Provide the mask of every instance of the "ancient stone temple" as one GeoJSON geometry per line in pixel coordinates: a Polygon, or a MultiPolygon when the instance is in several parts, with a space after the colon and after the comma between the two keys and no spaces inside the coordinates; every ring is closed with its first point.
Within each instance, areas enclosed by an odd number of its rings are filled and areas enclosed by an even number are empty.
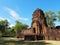
{"type": "Polygon", "coordinates": [[[47,26],[46,19],[44,13],[41,9],[37,8],[33,13],[32,16],[32,20],[31,27],[28,29],[26,29],[22,30],[19,34],[18,32],[19,35],[17,36],[21,36],[22,35],[23,36],[25,40],[60,40],[60,28],[52,28],[54,27],[51,28],[47,26]]]}

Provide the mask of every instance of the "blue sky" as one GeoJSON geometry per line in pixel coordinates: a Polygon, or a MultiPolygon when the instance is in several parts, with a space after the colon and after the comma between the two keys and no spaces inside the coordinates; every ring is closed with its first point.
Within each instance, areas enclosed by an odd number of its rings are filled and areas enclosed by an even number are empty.
{"type": "MultiPolygon", "coordinates": [[[[18,20],[23,23],[25,23],[29,25],[31,25],[32,18],[32,14],[35,9],[38,8],[42,9],[44,11],[53,10],[54,12],[58,12],[56,11],[60,10],[60,0],[0,0],[0,20],[8,19],[9,23],[10,21],[10,26],[14,25],[16,20],[18,20]]],[[[56,21],[56,23],[55,21],[56,25],[60,25],[60,22],[56,21]]]]}

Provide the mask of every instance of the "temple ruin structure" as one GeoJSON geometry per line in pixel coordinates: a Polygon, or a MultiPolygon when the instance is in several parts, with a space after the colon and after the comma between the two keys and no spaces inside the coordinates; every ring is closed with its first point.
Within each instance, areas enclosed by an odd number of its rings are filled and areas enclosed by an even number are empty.
{"type": "Polygon", "coordinates": [[[60,28],[55,28],[51,27],[53,28],[47,26],[46,19],[44,13],[41,9],[37,8],[33,13],[32,16],[32,20],[31,27],[29,29],[25,29],[18,33],[19,35],[17,36],[23,36],[25,40],[60,40],[60,28]]]}

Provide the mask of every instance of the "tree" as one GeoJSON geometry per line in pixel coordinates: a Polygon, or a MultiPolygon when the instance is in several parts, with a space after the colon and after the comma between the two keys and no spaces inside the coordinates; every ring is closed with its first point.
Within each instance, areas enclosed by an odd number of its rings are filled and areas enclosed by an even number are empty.
{"type": "Polygon", "coordinates": [[[16,34],[16,33],[12,27],[10,28],[8,28],[7,31],[6,36],[10,36],[9,37],[17,35],[16,34]]]}
{"type": "Polygon", "coordinates": [[[22,22],[17,21],[16,22],[14,29],[16,33],[22,30],[22,29],[26,29],[28,26],[28,25],[20,23],[22,22]]]}
{"type": "Polygon", "coordinates": [[[58,19],[60,22],[60,11],[58,11],[57,14],[58,19]]]}
{"type": "Polygon", "coordinates": [[[50,10],[46,12],[45,11],[45,15],[48,27],[56,26],[55,25],[54,21],[56,21],[56,16],[54,12],[50,10]]]}
{"type": "Polygon", "coordinates": [[[6,19],[4,20],[0,20],[0,30],[4,35],[6,33],[9,23],[6,19]]]}
{"type": "Polygon", "coordinates": [[[22,24],[22,29],[27,29],[28,25],[24,24],[22,24]]]}

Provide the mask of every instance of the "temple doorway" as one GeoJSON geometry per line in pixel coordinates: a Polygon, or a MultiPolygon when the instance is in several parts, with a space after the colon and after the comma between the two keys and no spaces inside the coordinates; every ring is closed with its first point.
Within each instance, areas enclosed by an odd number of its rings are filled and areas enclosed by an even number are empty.
{"type": "Polygon", "coordinates": [[[36,29],[34,27],[33,29],[33,33],[36,33],[36,29]]]}

